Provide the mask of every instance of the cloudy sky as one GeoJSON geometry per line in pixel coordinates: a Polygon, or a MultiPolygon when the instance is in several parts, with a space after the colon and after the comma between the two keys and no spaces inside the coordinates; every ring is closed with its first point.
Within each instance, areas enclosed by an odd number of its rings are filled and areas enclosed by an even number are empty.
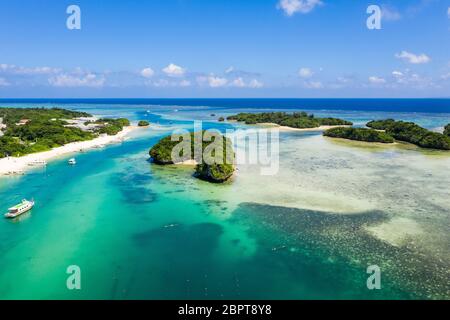
{"type": "Polygon", "coordinates": [[[55,97],[77,98],[88,97],[439,97],[450,97],[450,0],[371,1],[327,0],[126,0],[68,0],[0,0],[0,98],[55,97]],[[382,10],[381,30],[368,30],[366,23],[368,16],[367,9],[370,4],[378,5],[382,10]],[[77,4],[81,10],[81,30],[69,30],[66,25],[68,5],[77,4]]]}

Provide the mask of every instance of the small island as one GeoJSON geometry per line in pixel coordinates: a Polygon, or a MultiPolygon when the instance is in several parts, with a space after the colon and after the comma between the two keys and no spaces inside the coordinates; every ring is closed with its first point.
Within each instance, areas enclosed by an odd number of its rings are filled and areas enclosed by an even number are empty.
{"type": "Polygon", "coordinates": [[[138,122],[138,126],[141,127],[148,127],[150,125],[149,121],[143,120],[142,120],[138,122]]]}
{"type": "Polygon", "coordinates": [[[350,126],[354,124],[352,122],[336,118],[320,118],[316,117],[312,114],[308,114],[305,112],[295,112],[291,114],[284,112],[271,112],[269,113],[241,113],[227,117],[227,120],[242,122],[249,125],[256,124],[275,124],[284,127],[299,129],[306,129],[319,128],[325,126],[350,126]]]}
{"type": "Polygon", "coordinates": [[[124,127],[126,127],[130,126],[130,122],[128,119],[122,118],[115,119],[107,118],[103,118],[101,119],[96,120],[92,123],[94,124],[94,128],[93,132],[95,133],[102,134],[106,134],[112,136],[116,135],[117,134],[122,131],[124,127]]]}
{"type": "Polygon", "coordinates": [[[225,118],[223,117],[219,117],[218,121],[220,122],[224,122],[225,120],[225,118]]]}
{"type": "Polygon", "coordinates": [[[372,142],[385,143],[394,143],[394,138],[384,132],[379,131],[371,129],[364,128],[342,127],[337,127],[339,128],[334,128],[327,130],[322,134],[325,136],[335,138],[339,138],[358,141],[372,142]]]}
{"type": "Polygon", "coordinates": [[[449,124],[445,128],[444,134],[430,131],[412,122],[397,121],[393,119],[388,119],[384,120],[372,120],[365,125],[371,129],[363,128],[336,128],[325,131],[322,135],[330,137],[369,142],[392,143],[396,140],[413,144],[422,148],[445,150],[450,150],[450,137],[448,136],[449,124]]]}
{"type": "Polygon", "coordinates": [[[130,126],[128,119],[96,119],[88,113],[56,108],[51,109],[39,108],[0,108],[0,118],[2,123],[2,127],[0,135],[0,158],[11,156],[18,157],[34,153],[46,151],[74,142],[85,141],[91,140],[102,134],[115,135],[122,130],[124,126],[130,126]]]}
{"type": "MultiPolygon", "coordinates": [[[[423,148],[427,148],[443,150],[450,150],[450,138],[446,133],[442,134],[437,132],[433,132],[422,127],[412,122],[396,121],[392,119],[388,119],[384,120],[378,120],[367,122],[367,127],[378,130],[382,130],[387,134],[399,141],[408,142],[423,148]]],[[[445,129],[448,130],[448,125],[445,129]]]]}
{"type": "MultiPolygon", "coordinates": [[[[188,135],[183,135],[179,141],[172,141],[172,137],[170,136],[163,138],[155,145],[149,151],[150,156],[154,163],[160,165],[183,164],[195,164],[195,172],[194,176],[205,181],[216,183],[222,183],[230,179],[234,172],[234,153],[231,140],[220,134],[209,141],[204,141],[205,130],[201,132],[202,142],[202,148],[201,152],[203,155],[200,161],[194,158],[195,138],[195,133],[193,132],[188,135]],[[223,155],[221,163],[216,163],[213,158],[205,159],[204,152],[207,147],[214,142],[218,137],[222,138],[221,147],[216,149],[216,152],[219,152],[223,155]],[[190,141],[190,152],[187,154],[179,153],[180,158],[178,163],[174,163],[172,157],[172,149],[179,144],[182,141],[190,141]]],[[[213,152],[212,157],[216,154],[213,152]]]]}

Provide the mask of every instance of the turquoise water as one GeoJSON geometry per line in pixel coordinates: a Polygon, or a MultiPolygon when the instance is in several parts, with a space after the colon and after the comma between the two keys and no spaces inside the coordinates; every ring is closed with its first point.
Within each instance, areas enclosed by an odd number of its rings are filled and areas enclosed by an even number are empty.
{"type": "MultiPolygon", "coordinates": [[[[217,123],[210,118],[211,108],[140,106],[71,105],[101,115],[126,116],[134,120],[146,118],[161,125],[162,130],[146,129],[136,131],[123,143],[76,155],[77,166],[67,166],[69,156],[50,162],[46,169],[37,169],[24,176],[0,178],[0,210],[4,211],[24,197],[36,199],[36,208],[16,221],[0,220],[0,299],[219,299],[223,298],[282,299],[389,299],[450,298],[449,271],[449,205],[450,157],[442,153],[424,152],[408,147],[373,149],[357,145],[343,145],[325,140],[319,133],[281,132],[280,152],[283,158],[279,175],[272,177],[260,177],[252,166],[241,168],[234,182],[223,185],[214,185],[192,178],[192,168],[156,167],[148,161],[148,149],[173,128],[190,128],[192,119],[205,119],[204,127],[230,128],[235,125],[217,123]],[[377,263],[382,269],[382,290],[368,291],[366,267],[377,263]],[[81,267],[81,290],[68,290],[66,269],[70,264],[81,267]],[[388,227],[400,219],[401,224],[412,225],[417,233],[388,227]]],[[[433,130],[449,122],[450,114],[398,114],[389,116],[418,122],[433,130]]],[[[362,125],[365,120],[385,117],[387,113],[340,111],[317,111],[317,115],[341,116],[362,125]]],[[[237,112],[221,110],[216,117],[237,112]]]]}

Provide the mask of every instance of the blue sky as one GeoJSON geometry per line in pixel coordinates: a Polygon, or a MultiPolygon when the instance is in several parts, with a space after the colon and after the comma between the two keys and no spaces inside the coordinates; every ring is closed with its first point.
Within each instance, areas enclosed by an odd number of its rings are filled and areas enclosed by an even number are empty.
{"type": "Polygon", "coordinates": [[[40,0],[0,0],[0,98],[53,97],[80,98],[87,97],[450,97],[450,0],[373,1],[325,0],[132,0],[126,1],[74,0],[70,1],[40,0]],[[382,11],[382,30],[369,30],[365,24],[369,15],[365,11],[370,4],[378,5],[382,11]],[[70,30],[66,27],[67,7],[73,4],[81,8],[81,30],[70,30]]]}

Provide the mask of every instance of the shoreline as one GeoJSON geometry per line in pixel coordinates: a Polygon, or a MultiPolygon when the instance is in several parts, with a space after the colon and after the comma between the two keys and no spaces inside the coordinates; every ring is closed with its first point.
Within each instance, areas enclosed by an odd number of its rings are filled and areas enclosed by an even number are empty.
{"type": "Polygon", "coordinates": [[[269,129],[275,129],[273,128],[279,129],[285,131],[304,131],[302,132],[309,131],[323,131],[339,127],[351,127],[351,125],[329,125],[321,126],[313,128],[296,128],[285,126],[281,126],[277,124],[273,123],[260,123],[256,125],[265,126],[269,126],[269,129]]]}
{"type": "MultiPolygon", "coordinates": [[[[355,147],[358,143],[361,146],[386,147],[402,145],[398,141],[394,140],[396,141],[390,143],[374,142],[358,140],[346,139],[347,138],[334,137],[324,136],[324,138],[331,141],[335,141],[345,143],[354,143],[355,147]]],[[[416,145],[405,143],[406,144],[413,146],[415,146],[416,145]]]]}
{"type": "Polygon", "coordinates": [[[136,126],[123,127],[123,130],[113,136],[101,136],[91,140],[70,143],[53,149],[48,151],[30,154],[20,157],[9,157],[0,159],[0,176],[21,175],[25,173],[25,171],[38,167],[42,167],[44,165],[34,164],[34,162],[41,161],[48,161],[67,154],[83,152],[87,150],[104,146],[104,145],[122,142],[129,133],[139,128],[136,126]]]}
{"type": "MultiPolygon", "coordinates": [[[[329,125],[321,126],[313,128],[295,128],[286,126],[282,126],[275,123],[258,123],[256,124],[246,125],[249,126],[259,126],[266,129],[278,129],[284,131],[299,131],[303,132],[312,131],[323,131],[339,127],[352,127],[352,125],[329,125]]],[[[234,120],[226,120],[226,122],[233,123],[246,123],[238,121],[234,120]]]]}

